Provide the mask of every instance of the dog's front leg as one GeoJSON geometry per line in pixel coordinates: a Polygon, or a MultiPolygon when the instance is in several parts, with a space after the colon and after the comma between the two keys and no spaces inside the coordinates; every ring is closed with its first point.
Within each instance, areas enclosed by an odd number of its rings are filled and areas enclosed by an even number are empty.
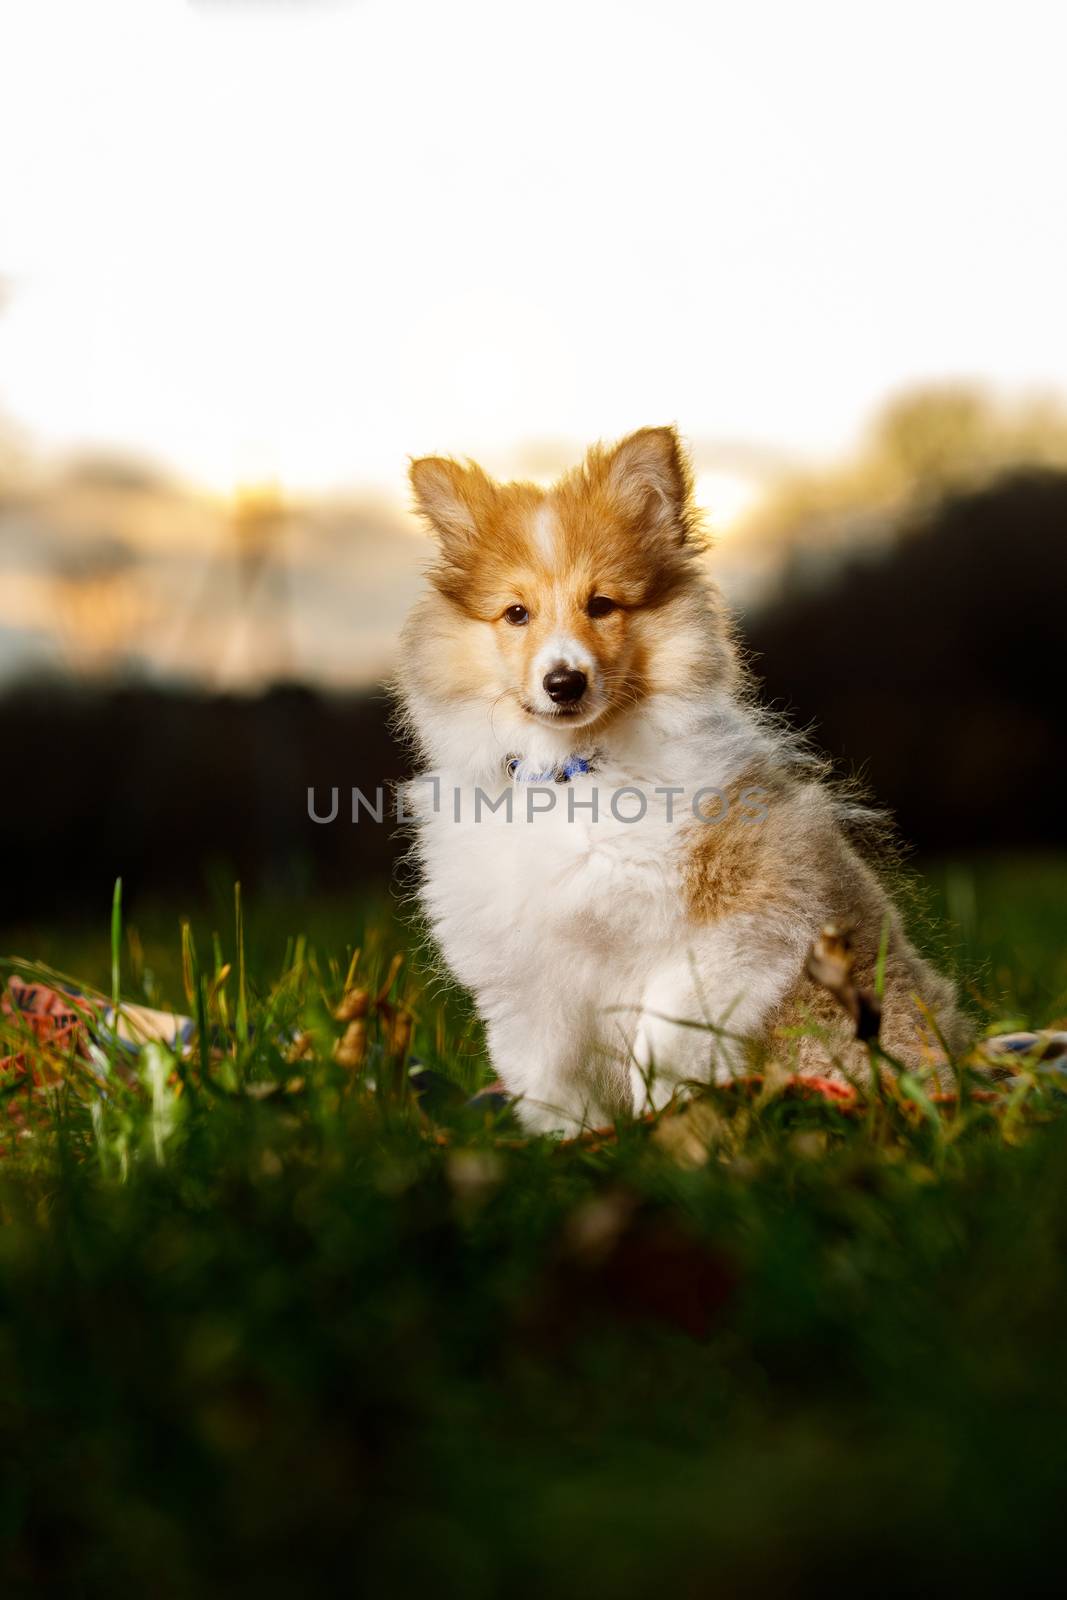
{"type": "Polygon", "coordinates": [[[492,1064],[513,1097],[520,1123],[531,1133],[558,1133],[570,1136],[607,1124],[627,1108],[627,1086],[616,1062],[608,1057],[593,1035],[591,1012],[578,1012],[559,1005],[499,1013],[488,1020],[487,1035],[492,1064]]]}
{"type": "Polygon", "coordinates": [[[635,1113],[660,1109],[688,1084],[725,1083],[744,1070],[750,1041],[759,1035],[768,1018],[800,972],[807,938],[783,939],[779,931],[747,916],[726,919],[696,936],[691,944],[655,969],[646,986],[631,1044],[630,1079],[635,1113]]]}

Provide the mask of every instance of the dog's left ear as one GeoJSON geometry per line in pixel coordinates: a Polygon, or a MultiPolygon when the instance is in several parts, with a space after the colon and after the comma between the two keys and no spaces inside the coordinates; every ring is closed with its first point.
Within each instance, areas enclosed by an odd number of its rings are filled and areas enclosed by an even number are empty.
{"type": "Polygon", "coordinates": [[[624,513],[646,528],[683,543],[688,533],[692,483],[688,460],[676,430],[671,426],[643,428],[627,436],[606,455],[606,485],[624,513]]]}

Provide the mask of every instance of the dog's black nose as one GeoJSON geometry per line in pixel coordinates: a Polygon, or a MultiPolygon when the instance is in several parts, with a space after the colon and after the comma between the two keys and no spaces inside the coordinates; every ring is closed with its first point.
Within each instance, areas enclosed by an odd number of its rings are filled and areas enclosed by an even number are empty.
{"type": "Polygon", "coordinates": [[[579,670],[567,668],[557,668],[546,674],[543,680],[543,687],[551,699],[558,704],[571,704],[579,700],[585,692],[587,681],[585,674],[579,670]]]}

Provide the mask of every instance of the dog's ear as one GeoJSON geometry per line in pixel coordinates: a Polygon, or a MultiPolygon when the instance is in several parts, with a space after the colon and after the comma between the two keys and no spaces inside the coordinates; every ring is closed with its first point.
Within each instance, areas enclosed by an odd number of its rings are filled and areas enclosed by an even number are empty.
{"type": "Polygon", "coordinates": [[[607,453],[604,462],[606,487],[624,514],[646,528],[681,543],[687,538],[690,521],[692,482],[688,460],[676,430],[670,426],[643,428],[629,435],[607,453]]]}
{"type": "Polygon", "coordinates": [[[440,457],[424,457],[410,461],[409,475],[417,511],[440,537],[446,553],[457,553],[468,548],[474,540],[479,523],[486,515],[496,497],[496,484],[474,463],[462,464],[452,459],[440,457]]]}

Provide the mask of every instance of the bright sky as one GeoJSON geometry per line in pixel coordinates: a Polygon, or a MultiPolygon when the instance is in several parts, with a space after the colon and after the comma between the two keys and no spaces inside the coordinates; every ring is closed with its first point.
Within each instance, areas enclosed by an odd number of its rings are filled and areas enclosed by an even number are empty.
{"type": "Polygon", "coordinates": [[[214,486],[271,475],[297,487],[359,482],[398,490],[408,452],[472,453],[506,469],[523,441],[607,437],[643,423],[676,419],[690,439],[750,440],[802,454],[846,449],[870,410],[899,385],[951,375],[1067,390],[1066,7],[1042,0],[988,6],[973,0],[727,0],[510,4],[503,0],[34,0],[0,9],[0,269],[9,291],[0,326],[0,405],[42,449],[101,444],[142,450],[214,486]]]}

